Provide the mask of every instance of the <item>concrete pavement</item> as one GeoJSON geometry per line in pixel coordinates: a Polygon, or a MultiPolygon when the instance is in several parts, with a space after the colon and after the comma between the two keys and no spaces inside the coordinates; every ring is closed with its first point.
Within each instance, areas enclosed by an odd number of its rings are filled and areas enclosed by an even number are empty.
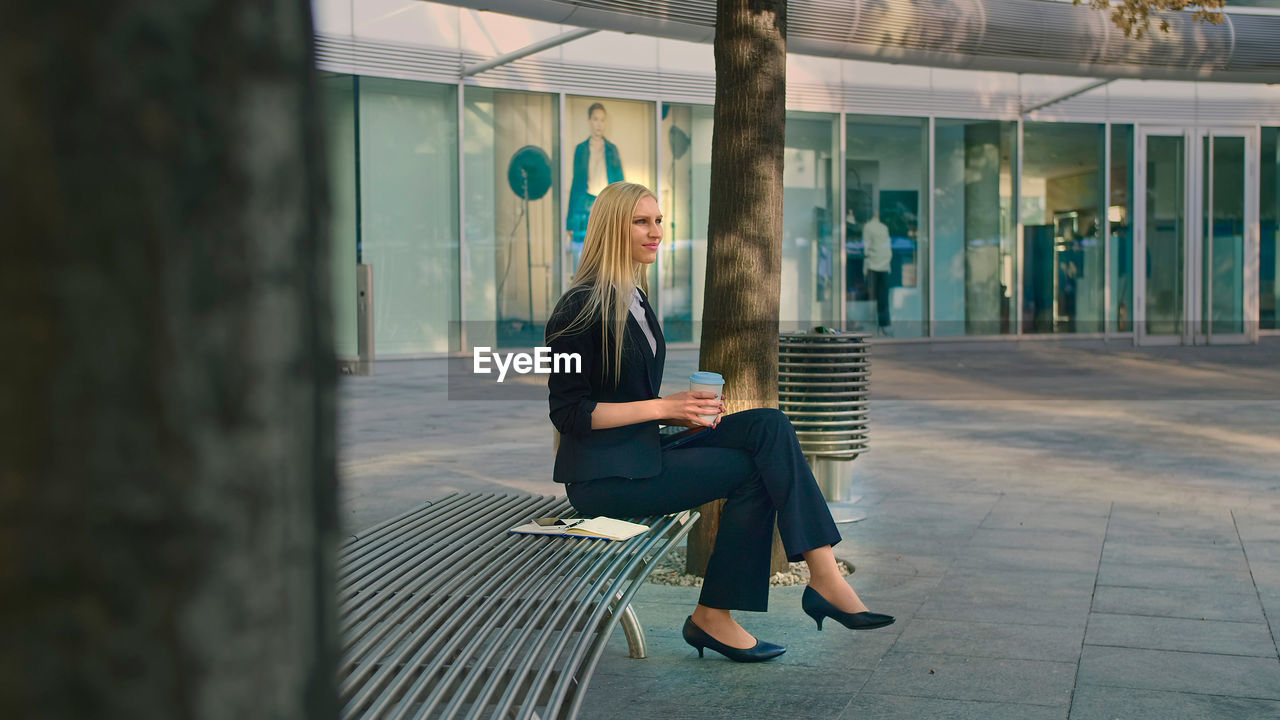
{"type": "MultiPolygon", "coordinates": [[[[742,623],[759,637],[788,646],[788,653],[770,664],[738,665],[710,652],[701,660],[678,634],[697,597],[697,589],[647,585],[634,601],[649,637],[650,658],[631,661],[617,633],[588,689],[581,718],[707,717],[870,718],[1280,718],[1280,340],[1270,337],[1258,346],[1150,349],[1088,341],[876,345],[872,357],[871,450],[852,464],[854,489],[869,517],[843,528],[837,555],[857,567],[850,581],[873,610],[897,615],[897,625],[856,634],[829,622],[821,633],[800,610],[798,587],[773,589],[770,613],[740,613],[742,623]]],[[[445,360],[379,362],[375,378],[344,378],[339,388],[343,523],[354,530],[456,489],[560,493],[551,480],[551,431],[535,387],[527,400],[450,402],[445,360]]],[[[677,350],[669,354],[663,393],[684,389],[697,353],[677,350]]]]}

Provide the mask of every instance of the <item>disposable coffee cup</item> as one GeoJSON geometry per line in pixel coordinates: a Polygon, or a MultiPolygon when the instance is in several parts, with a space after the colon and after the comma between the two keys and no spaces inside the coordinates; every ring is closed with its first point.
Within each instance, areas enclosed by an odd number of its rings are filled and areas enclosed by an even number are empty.
{"type": "MultiPolygon", "coordinates": [[[[717,400],[721,400],[724,382],[724,378],[719,373],[700,371],[690,375],[690,390],[714,392],[717,400]]],[[[718,415],[699,415],[698,418],[708,425],[712,424],[718,415]]]]}

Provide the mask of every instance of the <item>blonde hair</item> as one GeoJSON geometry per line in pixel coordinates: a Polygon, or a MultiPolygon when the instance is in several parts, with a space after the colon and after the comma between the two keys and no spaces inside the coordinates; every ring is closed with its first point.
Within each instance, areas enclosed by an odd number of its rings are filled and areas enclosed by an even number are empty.
{"type": "Polygon", "coordinates": [[[590,213],[581,257],[572,286],[566,294],[577,291],[585,293],[585,301],[577,315],[564,328],[547,338],[548,342],[560,335],[581,331],[600,317],[603,360],[602,377],[608,377],[611,366],[615,387],[619,380],[626,322],[632,297],[632,288],[637,285],[648,295],[647,266],[632,259],[631,226],[636,205],[644,197],[658,198],[645,185],[616,181],[599,192],[590,213]]]}

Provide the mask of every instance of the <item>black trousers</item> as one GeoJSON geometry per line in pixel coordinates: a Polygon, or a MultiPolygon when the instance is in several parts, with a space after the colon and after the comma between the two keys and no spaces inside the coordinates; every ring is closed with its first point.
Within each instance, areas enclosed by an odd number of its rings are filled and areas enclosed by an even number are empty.
{"type": "Polygon", "coordinates": [[[889,280],[890,272],[872,271],[867,272],[867,279],[870,293],[876,302],[878,327],[882,328],[889,327],[891,323],[889,299],[889,280]]]}
{"type": "Polygon", "coordinates": [[[711,608],[767,611],[770,556],[775,518],[789,560],[798,562],[805,551],[838,543],[841,539],[825,501],[805,459],[788,418],[776,409],[756,409],[725,415],[715,429],[706,430],[679,448],[664,451],[662,472],[651,478],[603,478],[567,485],[568,499],[582,514],[624,517],[674,513],[722,498],[726,499],[699,602],[711,608]]]}

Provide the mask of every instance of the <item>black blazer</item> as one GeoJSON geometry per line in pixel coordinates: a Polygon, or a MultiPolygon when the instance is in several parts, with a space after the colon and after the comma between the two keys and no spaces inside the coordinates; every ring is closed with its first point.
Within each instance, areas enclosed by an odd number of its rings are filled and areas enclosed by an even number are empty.
{"type": "MultiPolygon", "coordinates": [[[[603,376],[601,321],[597,319],[580,332],[555,338],[548,343],[553,353],[578,353],[582,359],[581,373],[562,372],[549,375],[549,417],[561,436],[554,467],[554,481],[564,483],[581,482],[603,477],[652,477],[661,471],[661,453],[657,421],[599,430],[591,430],[591,414],[598,402],[627,402],[657,398],[665,356],[665,344],[658,319],[645,298],[642,305],[658,348],[654,354],[633,314],[628,312],[620,376],[615,388],[612,371],[607,378],[603,376]]],[[[573,287],[560,299],[547,324],[547,337],[570,325],[585,301],[586,289],[573,287]]]]}

